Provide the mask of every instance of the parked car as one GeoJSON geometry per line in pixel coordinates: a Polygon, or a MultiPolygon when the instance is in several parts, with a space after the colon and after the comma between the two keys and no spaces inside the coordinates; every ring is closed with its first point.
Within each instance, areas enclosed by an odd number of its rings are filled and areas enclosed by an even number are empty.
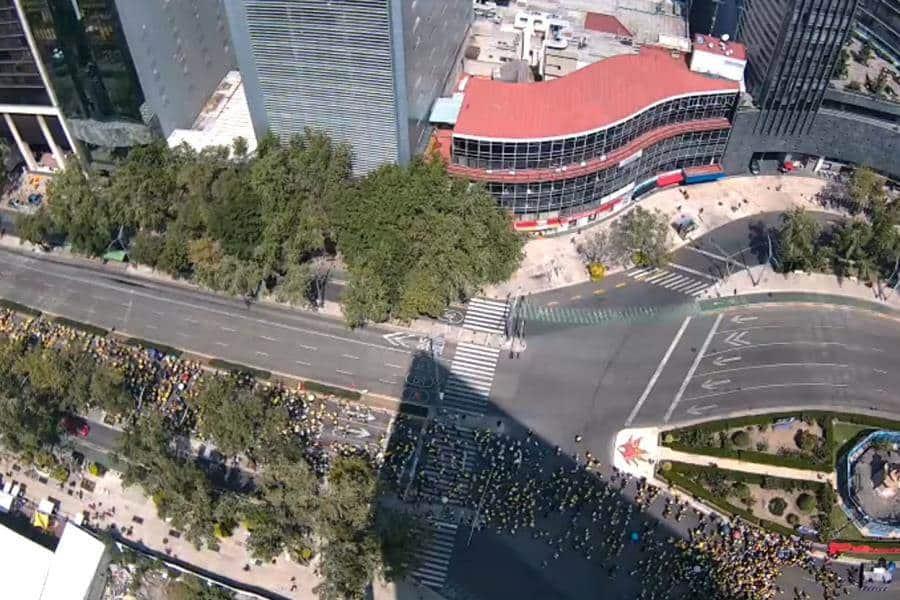
{"type": "Polygon", "coordinates": [[[86,420],[80,417],[68,415],[63,418],[62,424],[63,428],[68,434],[80,437],[87,437],[90,432],[90,427],[86,420]]]}

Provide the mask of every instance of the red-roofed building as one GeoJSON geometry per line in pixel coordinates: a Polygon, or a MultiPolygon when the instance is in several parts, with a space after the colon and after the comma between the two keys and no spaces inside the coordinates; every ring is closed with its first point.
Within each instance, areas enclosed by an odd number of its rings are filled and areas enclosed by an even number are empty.
{"type": "Polygon", "coordinates": [[[608,33],[623,38],[631,38],[632,34],[615,16],[606,14],[591,12],[587,12],[584,25],[585,29],[602,33],[608,33]]]}
{"type": "Polygon", "coordinates": [[[484,183],[500,205],[513,213],[519,230],[536,230],[583,225],[618,208],[655,185],[656,179],[688,167],[718,164],[724,150],[740,87],[739,81],[694,72],[689,68],[687,55],[656,47],[643,47],[638,54],[619,55],[590,65],[560,79],[535,83],[509,83],[479,78],[469,78],[453,129],[439,132],[434,144],[452,174],[484,183]]]}

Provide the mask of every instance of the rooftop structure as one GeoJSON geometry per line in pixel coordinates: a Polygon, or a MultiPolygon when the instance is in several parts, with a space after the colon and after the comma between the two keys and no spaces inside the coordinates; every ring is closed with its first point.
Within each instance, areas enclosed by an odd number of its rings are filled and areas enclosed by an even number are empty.
{"type": "Polygon", "coordinates": [[[621,55],[593,64],[570,75],[552,81],[528,84],[512,84],[473,77],[466,85],[465,96],[454,130],[454,135],[504,140],[540,139],[582,134],[615,124],[667,99],[692,94],[736,93],[740,87],[737,82],[705,76],[689,70],[685,55],[654,47],[645,47],[637,54],[621,55]]]}
{"type": "Polygon", "coordinates": [[[20,600],[98,600],[105,585],[105,577],[108,555],[105,544],[75,525],[66,524],[55,552],[5,527],[0,525],[0,578],[3,588],[3,596],[20,600]]]}
{"type": "Polygon", "coordinates": [[[841,492],[844,502],[842,507],[863,534],[871,537],[900,538],[900,506],[896,495],[900,485],[900,433],[891,431],[876,431],[866,436],[850,449],[842,459],[843,472],[839,479],[841,492]]]}
{"type": "Polygon", "coordinates": [[[634,54],[641,45],[659,43],[661,39],[687,39],[687,23],[680,4],[667,0],[656,2],[648,0],[530,0],[497,7],[494,3],[476,4],[476,19],[467,43],[468,48],[464,70],[471,75],[488,76],[485,64],[501,65],[512,61],[523,61],[534,70],[538,78],[551,79],[565,76],[597,61],[623,54],[634,54]],[[477,55],[478,59],[470,59],[470,55],[477,55]]]}
{"type": "Polygon", "coordinates": [[[198,116],[191,129],[175,129],[167,139],[169,146],[173,148],[185,142],[199,152],[206,148],[216,146],[232,146],[236,137],[242,137],[248,144],[248,153],[254,152],[257,145],[240,71],[230,71],[222,80],[198,116]]]}

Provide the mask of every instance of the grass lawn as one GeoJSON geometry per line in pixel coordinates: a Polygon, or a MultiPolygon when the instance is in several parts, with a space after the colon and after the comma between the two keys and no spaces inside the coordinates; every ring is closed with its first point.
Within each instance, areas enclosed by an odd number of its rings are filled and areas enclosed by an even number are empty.
{"type": "MultiPolygon", "coordinates": [[[[844,446],[850,441],[859,435],[862,431],[874,431],[873,427],[866,425],[862,425],[854,423],[850,423],[838,420],[834,420],[832,424],[832,433],[836,455],[839,455],[844,446]]],[[[836,456],[832,459],[836,461],[836,456]]]]}
{"type": "Polygon", "coordinates": [[[867,541],[870,539],[863,536],[836,502],[831,511],[831,521],[834,533],[834,539],[846,541],[867,541]]]}

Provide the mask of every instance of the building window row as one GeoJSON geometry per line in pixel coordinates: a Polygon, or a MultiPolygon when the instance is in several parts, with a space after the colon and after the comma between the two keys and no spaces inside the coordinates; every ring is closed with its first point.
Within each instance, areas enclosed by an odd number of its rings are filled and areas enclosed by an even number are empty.
{"type": "Polygon", "coordinates": [[[603,198],[633,182],[639,183],[660,173],[686,167],[718,163],[724,151],[728,136],[728,128],[705,132],[692,132],[672,137],[645,149],[640,158],[620,167],[616,165],[594,173],[563,180],[520,183],[490,182],[486,186],[500,206],[520,217],[541,218],[572,215],[598,207],[603,198]]]}
{"type": "Polygon", "coordinates": [[[601,157],[626,145],[647,132],[673,124],[678,124],[694,120],[730,117],[735,98],[733,93],[678,98],[659,104],[626,121],[600,131],[558,140],[527,142],[502,142],[453,137],[452,163],[472,168],[506,170],[551,168],[576,164],[601,157]]]}

